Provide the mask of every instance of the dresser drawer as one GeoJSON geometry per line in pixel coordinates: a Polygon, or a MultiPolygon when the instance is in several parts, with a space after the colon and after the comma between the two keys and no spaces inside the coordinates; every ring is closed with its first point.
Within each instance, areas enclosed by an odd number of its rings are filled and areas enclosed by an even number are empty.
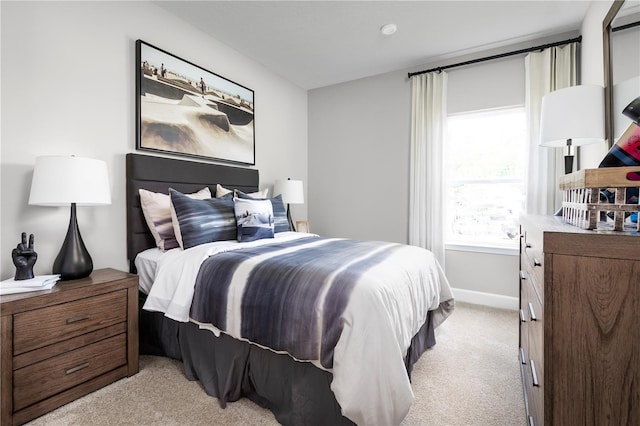
{"type": "Polygon", "coordinates": [[[528,326],[529,322],[527,312],[529,297],[526,287],[530,286],[526,272],[522,270],[520,272],[520,297],[519,320],[519,325],[520,351],[519,358],[521,363],[526,365],[529,357],[529,349],[528,326]]]}
{"type": "Polygon", "coordinates": [[[531,382],[531,376],[529,372],[528,363],[524,367],[522,376],[525,399],[525,404],[527,419],[527,426],[542,425],[537,416],[538,411],[535,405],[535,400],[533,394],[533,390],[531,382]]]}
{"type": "Polygon", "coordinates": [[[126,289],[109,293],[21,313],[14,315],[14,355],[16,355],[39,348],[124,321],[127,319],[127,296],[126,289]]]}
{"type": "Polygon", "coordinates": [[[521,267],[531,278],[534,283],[537,292],[541,299],[544,300],[544,256],[542,239],[542,235],[534,231],[529,230],[526,231],[523,239],[521,251],[522,253],[522,263],[521,267]]]}
{"type": "Polygon", "coordinates": [[[526,304],[524,308],[527,321],[528,359],[525,374],[530,385],[528,394],[531,407],[530,414],[533,419],[535,424],[542,424],[543,420],[544,406],[544,309],[540,302],[534,289],[534,283],[530,280],[525,287],[526,300],[526,304]]]}
{"type": "Polygon", "coordinates": [[[105,373],[127,363],[126,334],[121,334],[98,342],[14,371],[14,410],[18,410],[105,373]]]}

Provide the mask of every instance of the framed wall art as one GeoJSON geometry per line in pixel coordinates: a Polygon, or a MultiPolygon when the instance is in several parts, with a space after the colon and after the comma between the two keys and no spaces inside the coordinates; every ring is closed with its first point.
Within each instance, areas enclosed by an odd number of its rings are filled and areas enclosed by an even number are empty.
{"type": "Polygon", "coordinates": [[[296,221],[296,230],[297,232],[310,233],[309,221],[296,221]]]}
{"type": "Polygon", "coordinates": [[[255,165],[254,98],[254,91],[138,39],[136,45],[136,71],[137,149],[251,165],[255,165]]]}

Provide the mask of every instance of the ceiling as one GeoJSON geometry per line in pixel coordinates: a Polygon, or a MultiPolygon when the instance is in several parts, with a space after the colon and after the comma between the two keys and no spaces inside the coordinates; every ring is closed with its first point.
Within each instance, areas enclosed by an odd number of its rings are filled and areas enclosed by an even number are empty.
{"type": "Polygon", "coordinates": [[[410,69],[437,61],[545,37],[563,32],[579,30],[590,2],[581,0],[527,1],[263,1],[158,1],[154,3],[304,89],[312,89],[397,70],[410,69]],[[379,31],[382,26],[392,22],[399,28],[393,36],[384,36],[379,31]]]}

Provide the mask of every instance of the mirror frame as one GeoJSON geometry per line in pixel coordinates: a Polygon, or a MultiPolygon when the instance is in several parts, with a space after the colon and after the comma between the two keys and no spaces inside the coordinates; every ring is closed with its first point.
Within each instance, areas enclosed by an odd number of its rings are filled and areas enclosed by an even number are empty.
{"type": "Polygon", "coordinates": [[[603,55],[604,77],[605,115],[605,138],[609,150],[613,145],[614,126],[613,119],[613,80],[611,54],[611,37],[612,23],[623,4],[625,0],[614,0],[614,1],[603,21],[603,55]]]}

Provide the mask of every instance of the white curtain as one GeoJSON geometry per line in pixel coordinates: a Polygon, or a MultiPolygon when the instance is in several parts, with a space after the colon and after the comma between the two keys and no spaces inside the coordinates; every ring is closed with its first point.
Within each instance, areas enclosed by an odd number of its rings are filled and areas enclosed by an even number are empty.
{"type": "Polygon", "coordinates": [[[526,86],[525,105],[527,114],[529,142],[528,156],[526,212],[530,214],[554,214],[561,206],[561,193],[558,188],[558,178],[564,173],[563,150],[539,146],[540,120],[542,99],[545,94],[555,90],[576,85],[577,81],[577,43],[571,43],[563,46],[548,48],[538,52],[529,53],[525,58],[526,86]]]}
{"type": "Polygon", "coordinates": [[[447,75],[444,71],[417,75],[412,77],[412,107],[411,130],[410,173],[409,240],[409,244],[425,248],[433,252],[443,270],[445,266],[443,227],[444,190],[444,180],[443,150],[447,111],[446,101],[447,75]]]}

